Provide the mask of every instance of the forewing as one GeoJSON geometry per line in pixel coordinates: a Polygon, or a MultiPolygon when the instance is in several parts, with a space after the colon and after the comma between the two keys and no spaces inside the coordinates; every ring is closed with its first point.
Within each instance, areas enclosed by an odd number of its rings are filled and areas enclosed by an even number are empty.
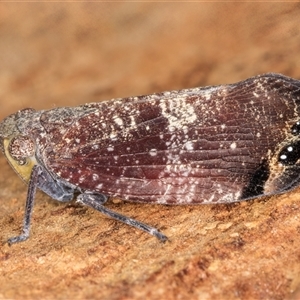
{"type": "MultiPolygon", "coordinates": [[[[233,202],[266,194],[278,193],[287,188],[287,182],[298,182],[297,172],[285,167],[279,168],[277,159],[281,148],[293,138],[299,138],[289,134],[291,126],[298,120],[299,82],[280,75],[269,74],[252,78],[236,84],[186,90],[115,100],[83,106],[76,111],[71,122],[64,128],[56,131],[55,139],[49,140],[42,156],[46,167],[59,177],[85,190],[98,191],[105,194],[130,200],[173,204],[233,202]]],[[[44,112],[43,121],[53,133],[55,128],[49,122],[52,111],[44,112]]]]}

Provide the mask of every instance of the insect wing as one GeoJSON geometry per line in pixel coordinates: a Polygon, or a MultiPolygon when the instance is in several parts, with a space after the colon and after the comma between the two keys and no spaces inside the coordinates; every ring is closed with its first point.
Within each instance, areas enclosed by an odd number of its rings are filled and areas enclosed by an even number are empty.
{"type": "Polygon", "coordinates": [[[275,74],[268,74],[252,78],[236,84],[169,92],[145,96],[120,99],[83,106],[74,111],[66,126],[50,121],[53,116],[59,114],[59,109],[47,111],[42,117],[44,126],[49,128],[49,132],[55,132],[42,153],[42,158],[46,167],[59,177],[85,190],[97,191],[108,195],[130,200],[173,204],[233,202],[266,194],[273,194],[285,190],[287,182],[293,180],[298,182],[298,176],[277,162],[280,149],[293,137],[289,137],[290,128],[299,118],[299,81],[275,74]]]}

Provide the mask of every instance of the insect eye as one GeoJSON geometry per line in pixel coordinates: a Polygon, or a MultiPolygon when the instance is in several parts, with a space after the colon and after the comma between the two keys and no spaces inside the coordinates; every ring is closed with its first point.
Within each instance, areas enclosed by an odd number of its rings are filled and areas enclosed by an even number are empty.
{"type": "Polygon", "coordinates": [[[24,136],[15,136],[10,142],[8,148],[9,153],[13,159],[17,161],[21,165],[25,165],[27,161],[27,158],[33,156],[35,152],[35,145],[33,141],[29,138],[24,136]]]}
{"type": "Polygon", "coordinates": [[[299,135],[300,133],[300,121],[296,122],[292,127],[291,130],[293,135],[299,135]]]}
{"type": "Polygon", "coordinates": [[[300,156],[300,142],[296,142],[296,143],[291,144],[284,147],[279,154],[279,156],[278,158],[279,162],[285,165],[294,165],[299,160],[300,156]]]}

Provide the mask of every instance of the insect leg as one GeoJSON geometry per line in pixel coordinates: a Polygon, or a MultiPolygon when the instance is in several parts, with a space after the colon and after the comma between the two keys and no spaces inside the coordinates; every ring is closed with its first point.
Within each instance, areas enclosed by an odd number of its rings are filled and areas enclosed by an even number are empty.
{"type": "Polygon", "coordinates": [[[9,245],[20,242],[25,241],[29,237],[31,218],[34,202],[37,186],[39,174],[42,172],[41,166],[35,165],[32,169],[28,185],[27,200],[26,198],[25,212],[23,224],[22,234],[8,239],[8,243],[9,245]]]}
{"type": "Polygon", "coordinates": [[[77,198],[77,202],[87,205],[97,210],[107,216],[118,221],[120,221],[128,225],[132,226],[136,228],[144,231],[156,237],[161,241],[164,242],[168,239],[165,235],[160,232],[155,228],[143,223],[128,217],[120,214],[109,209],[102,205],[107,201],[107,197],[105,195],[98,193],[93,193],[87,192],[80,194],[77,198]]]}

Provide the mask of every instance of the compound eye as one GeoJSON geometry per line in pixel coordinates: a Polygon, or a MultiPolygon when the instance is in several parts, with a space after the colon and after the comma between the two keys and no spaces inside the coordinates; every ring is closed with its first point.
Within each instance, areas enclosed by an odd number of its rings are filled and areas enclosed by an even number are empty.
{"type": "Polygon", "coordinates": [[[278,161],[283,164],[286,165],[295,165],[300,158],[300,142],[297,142],[293,143],[284,147],[279,154],[278,161]]]}
{"type": "Polygon", "coordinates": [[[293,135],[299,135],[300,133],[300,121],[297,122],[292,126],[291,131],[293,135]]]}
{"type": "Polygon", "coordinates": [[[8,147],[8,151],[11,157],[15,160],[21,165],[22,165],[26,164],[27,158],[33,156],[35,152],[35,144],[31,138],[24,136],[17,136],[13,138],[12,138],[10,142],[8,147]]]}

